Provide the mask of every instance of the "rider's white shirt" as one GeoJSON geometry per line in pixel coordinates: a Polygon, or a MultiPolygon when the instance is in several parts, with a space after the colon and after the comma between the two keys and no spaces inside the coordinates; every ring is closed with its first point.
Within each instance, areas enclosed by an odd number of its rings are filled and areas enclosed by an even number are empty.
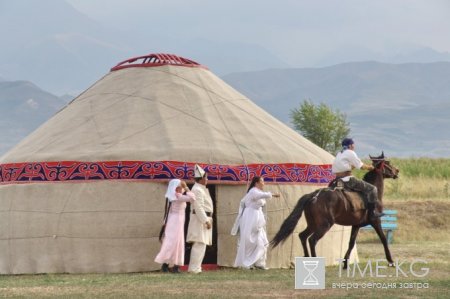
{"type": "MultiPolygon", "coordinates": [[[[332,166],[332,170],[333,174],[343,172],[350,171],[354,168],[359,169],[363,166],[363,162],[362,162],[354,151],[349,149],[347,149],[342,152],[340,152],[337,154],[332,166]]],[[[351,176],[348,176],[341,179],[344,181],[348,181],[350,177],[351,176]]]]}

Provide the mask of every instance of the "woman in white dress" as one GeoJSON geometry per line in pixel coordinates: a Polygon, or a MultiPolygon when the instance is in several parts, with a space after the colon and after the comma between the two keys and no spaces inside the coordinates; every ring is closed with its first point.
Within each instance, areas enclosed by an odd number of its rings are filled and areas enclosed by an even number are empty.
{"type": "Polygon", "coordinates": [[[258,176],[253,178],[246,195],[244,197],[241,201],[241,208],[238,216],[239,232],[239,239],[236,259],[234,265],[236,267],[241,267],[247,269],[253,267],[261,269],[266,269],[266,261],[268,241],[265,228],[266,222],[262,207],[266,204],[266,200],[275,197],[279,197],[279,194],[273,194],[270,192],[264,192],[264,179],[258,176]]]}

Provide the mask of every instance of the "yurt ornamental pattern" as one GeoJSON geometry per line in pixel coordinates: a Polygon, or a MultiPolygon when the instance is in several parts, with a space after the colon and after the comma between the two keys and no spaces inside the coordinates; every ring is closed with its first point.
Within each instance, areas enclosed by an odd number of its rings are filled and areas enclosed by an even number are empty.
{"type": "Polygon", "coordinates": [[[154,162],[144,161],[110,161],[94,162],[62,161],[60,162],[33,162],[0,164],[0,184],[9,184],[20,183],[85,181],[108,180],[161,180],[166,181],[174,178],[188,180],[192,178],[195,164],[201,165],[208,174],[208,178],[211,183],[228,183],[245,184],[255,176],[264,177],[267,183],[283,183],[328,184],[333,178],[330,165],[317,165],[290,163],[278,164],[265,164],[231,165],[191,163],[172,161],[158,161],[154,162]]]}

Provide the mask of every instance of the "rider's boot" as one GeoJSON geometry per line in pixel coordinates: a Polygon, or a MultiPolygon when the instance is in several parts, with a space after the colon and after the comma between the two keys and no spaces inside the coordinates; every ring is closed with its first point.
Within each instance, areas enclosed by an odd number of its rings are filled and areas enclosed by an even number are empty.
{"type": "Polygon", "coordinates": [[[373,221],[380,217],[384,216],[385,214],[383,213],[378,213],[380,212],[376,211],[376,207],[375,203],[368,203],[368,214],[369,220],[373,221]]]}

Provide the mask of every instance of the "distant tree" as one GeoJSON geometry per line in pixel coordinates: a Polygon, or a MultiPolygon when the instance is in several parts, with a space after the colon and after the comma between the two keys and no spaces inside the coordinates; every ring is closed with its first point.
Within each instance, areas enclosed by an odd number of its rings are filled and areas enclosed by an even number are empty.
{"type": "Polygon", "coordinates": [[[327,151],[334,155],[340,149],[342,139],[349,135],[350,131],[349,124],[346,119],[346,115],[337,110],[333,110],[323,103],[316,106],[311,100],[305,100],[301,103],[300,108],[292,109],[290,113],[292,123],[295,129],[301,133],[306,138],[327,151]]]}

